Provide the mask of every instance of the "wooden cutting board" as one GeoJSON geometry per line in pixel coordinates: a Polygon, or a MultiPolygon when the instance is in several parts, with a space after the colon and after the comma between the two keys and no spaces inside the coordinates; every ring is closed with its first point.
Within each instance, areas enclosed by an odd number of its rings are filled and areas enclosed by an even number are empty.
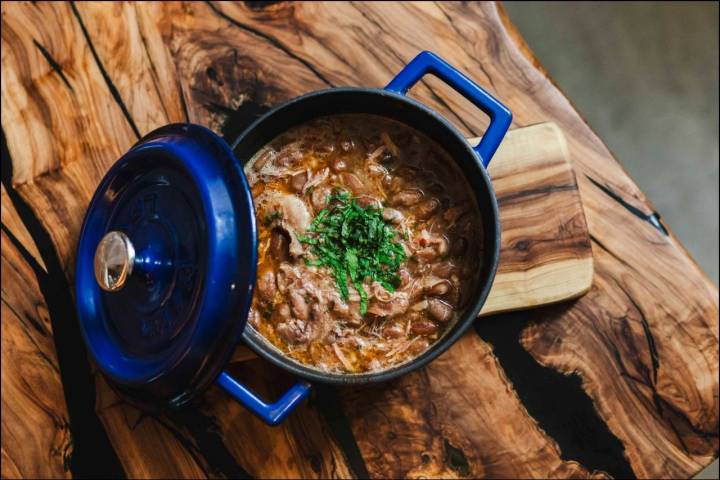
{"type": "Polygon", "coordinates": [[[494,283],[481,315],[545,305],[578,297],[588,291],[591,285],[593,273],[591,242],[574,173],[570,161],[566,142],[562,132],[554,123],[543,123],[510,131],[490,164],[489,172],[496,191],[500,213],[502,233],[500,262],[494,283]]]}

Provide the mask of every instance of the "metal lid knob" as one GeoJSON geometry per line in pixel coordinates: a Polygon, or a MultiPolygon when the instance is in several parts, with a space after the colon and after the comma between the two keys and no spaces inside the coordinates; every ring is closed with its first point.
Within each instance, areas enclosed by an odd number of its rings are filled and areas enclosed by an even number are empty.
{"type": "Polygon", "coordinates": [[[121,289],[132,272],[133,266],[135,259],[135,251],[133,245],[127,235],[119,231],[109,231],[102,239],[99,243],[96,249],[94,259],[94,268],[95,278],[99,286],[104,290],[110,292],[117,291],[121,289]]]}

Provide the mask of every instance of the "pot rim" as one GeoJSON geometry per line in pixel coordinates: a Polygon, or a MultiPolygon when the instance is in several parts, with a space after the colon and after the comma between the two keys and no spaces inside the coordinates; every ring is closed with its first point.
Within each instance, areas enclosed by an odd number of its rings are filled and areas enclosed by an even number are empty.
{"type": "MultiPolygon", "coordinates": [[[[482,279],[475,299],[458,318],[454,326],[423,353],[398,365],[376,372],[349,374],[326,372],[304,365],[292,359],[271,344],[258,332],[252,327],[246,326],[242,333],[243,342],[262,358],[298,377],[314,382],[339,385],[353,385],[382,382],[392,380],[424,366],[442,354],[460,338],[473,324],[486,300],[494,280],[499,262],[501,230],[496,196],[488,174],[479,157],[461,133],[446,119],[425,105],[404,95],[390,91],[377,88],[353,87],[338,87],[311,92],[294,98],[273,108],[261,116],[245,129],[231,145],[233,152],[255,129],[286,109],[297,108],[298,104],[320,96],[345,95],[377,95],[392,101],[402,102],[420,111],[446,130],[462,147],[476,168],[488,195],[493,218],[482,223],[487,227],[492,224],[495,230],[493,251],[486,277],[482,279]]],[[[460,166],[464,176],[467,177],[468,172],[460,166]]],[[[473,189],[474,197],[478,200],[478,193],[473,189]]],[[[412,122],[404,121],[409,126],[413,127],[412,122]]],[[[332,114],[320,113],[318,117],[332,114]]],[[[383,116],[381,112],[371,114],[383,116]]],[[[237,160],[244,165],[243,160],[237,160]]],[[[453,160],[457,162],[453,154],[453,160]]]]}

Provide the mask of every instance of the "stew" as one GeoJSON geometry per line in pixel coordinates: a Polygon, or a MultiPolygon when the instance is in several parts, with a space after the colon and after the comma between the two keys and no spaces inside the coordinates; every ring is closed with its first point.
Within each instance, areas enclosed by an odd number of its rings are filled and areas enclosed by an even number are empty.
{"type": "Polygon", "coordinates": [[[360,373],[385,369],[418,356],[448,331],[470,300],[474,291],[481,258],[482,238],[480,215],[470,187],[450,156],[437,143],[405,124],[374,115],[344,114],[319,118],[286,131],[264,147],[244,167],[254,196],[259,235],[257,284],[248,323],[276,347],[296,361],[321,370],[342,373],[360,373]]]}

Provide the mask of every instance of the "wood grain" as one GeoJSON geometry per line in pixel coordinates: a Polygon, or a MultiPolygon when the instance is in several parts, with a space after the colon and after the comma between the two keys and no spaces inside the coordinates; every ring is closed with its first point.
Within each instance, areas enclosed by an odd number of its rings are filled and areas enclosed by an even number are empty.
{"type": "MultiPolygon", "coordinates": [[[[214,388],[193,408],[168,418],[141,418],[130,406],[117,404],[102,382],[84,374],[62,375],[74,446],[67,450],[71,474],[81,476],[99,465],[82,450],[90,444],[109,472],[117,458],[127,476],[382,476],[589,476],[689,477],[708,463],[718,452],[718,292],[663,223],[648,200],[535,61],[497,4],[436,2],[249,3],[7,3],[2,3],[2,127],[8,150],[3,149],[3,225],[17,239],[42,260],[49,279],[61,290],[71,284],[77,235],[89,197],[106,169],[143,134],[165,122],[192,120],[222,131],[230,114],[238,110],[253,114],[299,94],[322,88],[347,85],[382,86],[421,49],[432,49],[504,101],[514,113],[514,128],[552,121],[564,132],[591,237],[595,268],[591,292],[571,304],[478,319],[477,330],[428,367],[393,384],[355,392],[322,388],[285,426],[268,431],[214,388]],[[7,197],[20,218],[5,225],[7,197]],[[96,409],[82,407],[93,392],[98,395],[96,409]],[[582,405],[567,422],[562,415],[576,404],[582,405]],[[103,423],[100,432],[89,427],[95,420],[103,423]]],[[[90,371],[75,352],[84,352],[72,315],[71,295],[42,290],[53,323],[59,371],[90,371]]],[[[411,95],[443,114],[469,136],[479,136],[488,119],[432,77],[414,88],[411,95]]],[[[51,428],[38,428],[33,441],[39,447],[20,451],[2,439],[2,475],[33,474],[64,477],[66,470],[48,460],[46,445],[64,444],[51,428]]],[[[280,391],[284,375],[261,363],[246,362],[232,367],[267,395],[280,391]]],[[[28,397],[48,390],[48,382],[33,382],[31,390],[7,397],[3,369],[3,408],[8,401],[16,412],[29,410],[28,397]]],[[[32,288],[9,288],[11,278],[3,272],[3,301],[16,310],[32,297],[32,288]]],[[[7,330],[14,345],[22,345],[3,310],[3,361],[7,330]]],[[[3,427],[19,432],[25,425],[3,421],[3,427]]],[[[3,267],[10,255],[3,236],[3,267]]],[[[530,243],[528,256],[542,245],[530,243]]],[[[528,207],[530,217],[543,216],[528,207]]]]}
{"type": "Polygon", "coordinates": [[[40,267],[3,227],[11,214],[4,214],[2,236],[2,375],[2,466],[0,475],[4,478],[49,478],[70,477],[69,458],[72,453],[72,442],[64,396],[47,308],[30,263],[40,267]]]}
{"type": "Polygon", "coordinates": [[[570,164],[566,141],[562,132],[555,124],[545,123],[510,131],[490,164],[489,172],[497,195],[502,231],[501,251],[498,272],[480,316],[549,304],[578,297],[590,290],[593,274],[593,262],[589,235],[574,173],[570,164]]]}

